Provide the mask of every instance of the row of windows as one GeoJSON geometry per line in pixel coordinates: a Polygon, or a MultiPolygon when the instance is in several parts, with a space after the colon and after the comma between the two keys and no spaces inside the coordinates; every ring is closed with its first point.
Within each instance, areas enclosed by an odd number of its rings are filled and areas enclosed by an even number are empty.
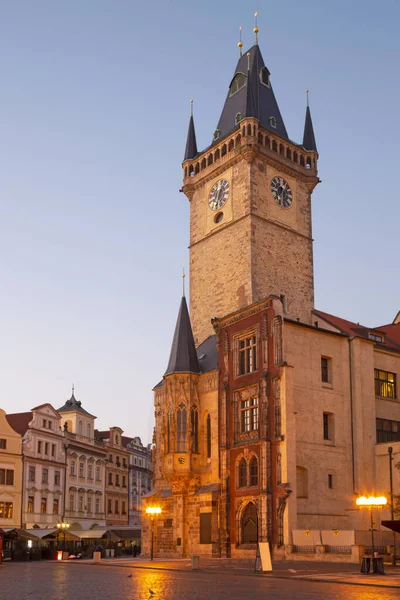
{"type": "Polygon", "coordinates": [[[13,486],[14,484],[14,470],[0,468],[0,485],[8,485],[13,486]]]}
{"type": "MultiPolygon", "coordinates": [[[[125,458],[122,459],[122,464],[119,457],[117,457],[115,463],[117,467],[121,467],[121,466],[125,468],[127,467],[127,463],[125,458]]],[[[108,460],[111,463],[113,463],[113,458],[112,454],[110,454],[108,460]]]]}
{"type": "Polygon", "coordinates": [[[13,503],[11,502],[0,502],[0,519],[11,519],[13,516],[13,503]]]}
{"type": "MultiPolygon", "coordinates": [[[[115,474],[115,486],[118,487],[120,486],[120,476],[119,474],[115,474]]],[[[113,485],[113,475],[112,473],[108,473],[108,485],[113,485]]],[[[127,487],[126,482],[126,477],[124,474],[122,477],[122,487],[125,488],[127,487]]]]}
{"type": "Polygon", "coordinates": [[[43,443],[40,439],[37,445],[37,450],[38,454],[42,454],[43,449],[44,450],[44,454],[45,456],[49,456],[50,448],[51,445],[51,456],[55,458],[56,450],[56,444],[51,444],[48,442],[43,443]]]}
{"type": "MultiPolygon", "coordinates": [[[[36,466],[29,466],[28,477],[28,482],[36,482],[36,466]]],[[[49,482],[49,469],[42,467],[42,477],[41,482],[48,484],[49,482]]],[[[57,470],[58,471],[54,471],[54,485],[58,486],[61,485],[61,472],[57,470]]]]}
{"type": "MultiPolygon", "coordinates": [[[[93,480],[93,465],[90,461],[87,465],[87,477],[89,480],[93,480]]],[[[85,466],[83,462],[79,462],[79,477],[84,479],[85,475],[85,466]]],[[[72,460],[70,464],[70,476],[76,476],[76,461],[72,460]]],[[[96,481],[101,481],[101,467],[97,464],[95,473],[96,477],[96,481]]]]}
{"type": "MultiPolygon", "coordinates": [[[[35,498],[32,496],[28,496],[27,507],[27,513],[35,513],[35,498]]],[[[48,500],[46,497],[42,497],[40,503],[40,514],[47,514],[48,504],[48,500]]],[[[53,499],[52,514],[59,514],[60,503],[58,498],[53,499]]]]}
{"type": "MultiPolygon", "coordinates": [[[[112,500],[108,498],[107,507],[107,513],[110,514],[120,515],[119,508],[119,501],[117,500],[114,501],[114,512],[113,514],[112,507],[112,500]]],[[[126,515],[126,502],[122,500],[121,507],[121,515],[126,515]]]]}
{"type": "Polygon", "coordinates": [[[376,421],[376,439],[377,443],[382,443],[389,442],[400,441],[400,422],[391,420],[377,418],[376,421]]]}
{"type": "MultiPolygon", "coordinates": [[[[184,404],[180,404],[176,413],[177,430],[176,447],[176,452],[183,453],[187,451],[187,412],[184,404]]],[[[195,453],[199,453],[199,436],[198,413],[197,408],[192,408],[190,412],[191,436],[191,451],[195,453]]],[[[211,458],[211,416],[208,414],[206,422],[206,446],[207,458],[211,458]]],[[[171,434],[172,428],[173,414],[171,410],[168,414],[167,431],[167,453],[171,453],[173,451],[172,446],[172,438],[171,434]]]]}
{"type": "MultiPolygon", "coordinates": [[[[87,511],[86,512],[92,515],[93,511],[93,499],[89,493],[87,496],[87,501],[85,505],[83,494],[78,496],[78,511],[81,512],[87,511]]],[[[69,499],[69,509],[71,512],[75,511],[75,505],[76,505],[75,501],[76,499],[74,494],[70,494],[69,499]]],[[[100,514],[100,498],[96,497],[95,500],[95,512],[100,514]]]]}

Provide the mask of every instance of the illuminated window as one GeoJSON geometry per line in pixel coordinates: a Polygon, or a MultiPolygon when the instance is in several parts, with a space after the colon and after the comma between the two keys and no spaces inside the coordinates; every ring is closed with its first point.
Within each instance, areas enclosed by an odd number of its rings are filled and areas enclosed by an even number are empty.
{"type": "Polygon", "coordinates": [[[28,496],[28,501],[27,512],[29,513],[33,513],[34,511],[34,497],[30,496],[28,496]]]}
{"type": "Polygon", "coordinates": [[[0,502],[0,518],[7,519],[11,519],[13,516],[13,503],[11,502],[0,502]]]}
{"type": "Polygon", "coordinates": [[[47,498],[41,498],[41,509],[40,511],[42,514],[46,514],[47,512],[47,498]]]}
{"type": "Polygon", "coordinates": [[[57,498],[55,499],[53,499],[53,514],[59,514],[59,499],[57,498]]]}
{"type": "Polygon", "coordinates": [[[396,399],[396,374],[376,369],[375,370],[375,392],[376,396],[384,397],[385,398],[396,399]]]}

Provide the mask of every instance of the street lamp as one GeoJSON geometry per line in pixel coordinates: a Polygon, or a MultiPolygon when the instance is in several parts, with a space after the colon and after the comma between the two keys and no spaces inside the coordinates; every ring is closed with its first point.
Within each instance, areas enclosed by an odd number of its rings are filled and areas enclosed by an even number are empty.
{"type": "Polygon", "coordinates": [[[151,506],[153,507],[147,507],[145,513],[150,516],[151,520],[151,561],[153,561],[154,551],[154,520],[162,511],[163,510],[159,507],[151,506]]]}
{"type": "Polygon", "coordinates": [[[57,528],[61,531],[63,532],[63,550],[65,550],[66,532],[69,529],[70,525],[70,524],[62,520],[61,521],[57,523],[57,528]]]}
{"type": "Polygon", "coordinates": [[[377,572],[377,566],[376,562],[374,558],[375,553],[374,536],[373,508],[382,508],[387,504],[387,500],[385,496],[376,497],[372,496],[368,497],[363,496],[356,499],[356,504],[361,508],[368,508],[370,512],[371,528],[372,555],[373,573],[377,572]]]}

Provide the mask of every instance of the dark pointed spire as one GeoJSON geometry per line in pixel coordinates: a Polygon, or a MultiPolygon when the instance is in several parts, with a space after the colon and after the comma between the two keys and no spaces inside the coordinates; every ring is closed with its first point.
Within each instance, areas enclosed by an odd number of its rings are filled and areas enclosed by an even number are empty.
{"type": "Polygon", "coordinates": [[[191,112],[188,131],[186,146],[185,150],[184,161],[193,159],[198,153],[196,139],[194,123],[193,114],[193,100],[191,100],[191,112]]]}
{"type": "Polygon", "coordinates": [[[313,126],[309,104],[308,95],[308,89],[307,92],[307,103],[305,123],[303,141],[303,146],[305,150],[311,151],[318,152],[317,149],[313,126]]]}
{"type": "Polygon", "coordinates": [[[265,65],[258,45],[254,45],[247,53],[240,57],[235,70],[218,124],[217,129],[218,134],[213,139],[217,141],[233,132],[237,128],[239,120],[248,116],[256,117],[263,128],[269,130],[283,138],[288,139],[287,133],[271,84],[269,71],[265,65]],[[248,96],[251,92],[252,109],[249,114],[248,96]],[[247,55],[250,54],[250,61],[247,55]]]}
{"type": "Polygon", "coordinates": [[[200,373],[200,368],[197,355],[188,309],[185,297],[183,295],[180,307],[177,321],[172,344],[168,366],[165,375],[182,372],[196,373],[200,373]]]}

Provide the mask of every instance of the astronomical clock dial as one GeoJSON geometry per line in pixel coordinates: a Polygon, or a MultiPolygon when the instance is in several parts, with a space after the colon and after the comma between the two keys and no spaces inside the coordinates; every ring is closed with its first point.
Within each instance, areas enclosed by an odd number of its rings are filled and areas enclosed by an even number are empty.
{"type": "Polygon", "coordinates": [[[293,201],[293,194],[291,189],[289,185],[283,178],[279,177],[274,177],[271,182],[271,192],[274,199],[278,205],[284,208],[288,208],[292,205],[293,201]]]}
{"type": "Polygon", "coordinates": [[[214,184],[210,192],[208,202],[209,208],[214,211],[221,209],[226,203],[228,199],[230,186],[228,181],[224,179],[221,179],[214,184]]]}

